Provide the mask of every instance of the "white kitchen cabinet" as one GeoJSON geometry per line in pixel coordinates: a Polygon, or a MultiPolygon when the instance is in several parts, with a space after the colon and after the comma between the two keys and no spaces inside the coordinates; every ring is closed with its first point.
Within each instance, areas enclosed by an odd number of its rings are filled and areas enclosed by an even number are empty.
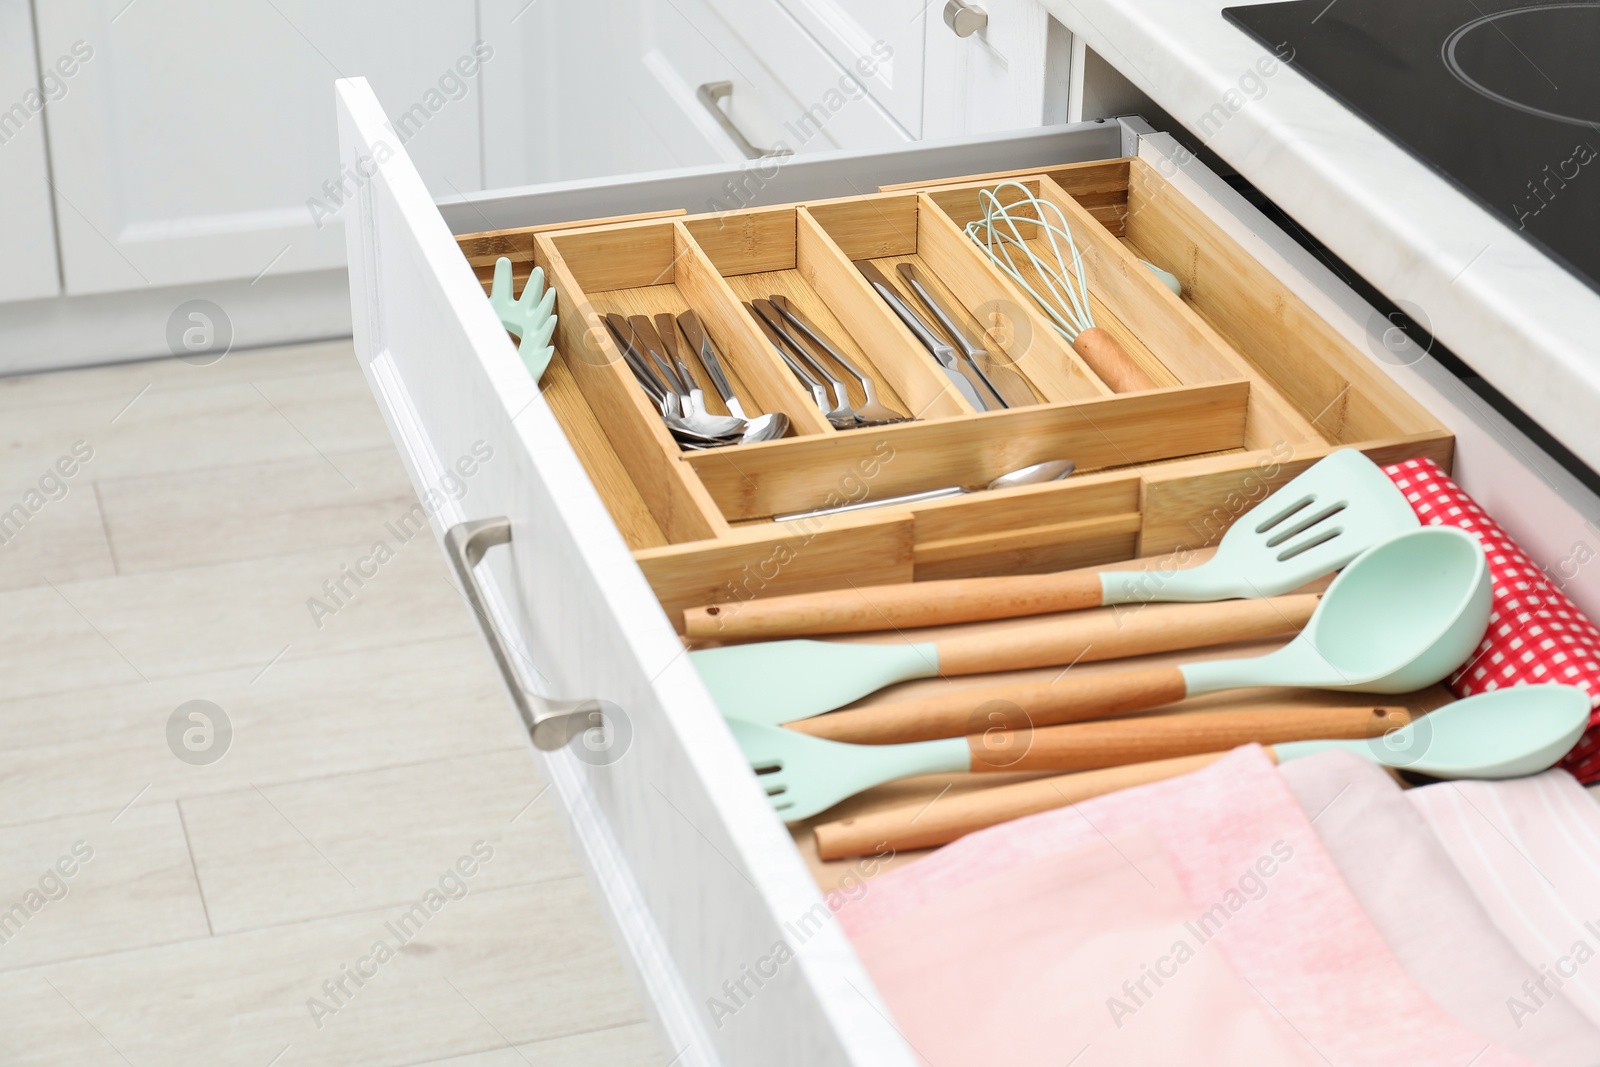
{"type": "Polygon", "coordinates": [[[0,235],[0,302],[53,296],[60,290],[46,151],[44,111],[72,89],[71,81],[61,70],[77,70],[77,59],[69,55],[58,70],[55,57],[51,56],[50,77],[43,83],[34,57],[32,16],[28,0],[0,0],[0,235]]]}
{"type": "MultiPolygon", "coordinates": [[[[867,56],[878,60],[871,78],[866,79],[868,89],[913,137],[923,137],[922,98],[924,75],[924,36],[933,23],[939,21],[943,1],[913,0],[778,0],[784,10],[841,65],[848,68],[867,56]]],[[[768,41],[781,40],[785,29],[781,20],[771,19],[764,34],[768,41]]],[[[732,7],[739,0],[718,0],[722,4],[732,7]]]]}
{"type": "Polygon", "coordinates": [[[585,5],[527,4],[527,0],[483,0],[482,33],[509,62],[485,68],[486,188],[761,158],[762,153],[882,147],[914,136],[883,102],[860,88],[862,61],[873,74],[888,67],[871,50],[842,62],[808,34],[775,0],[603,0],[585,5]],[[700,86],[726,82],[730,90],[714,104],[701,97],[700,86]],[[726,125],[711,112],[713,105],[727,117],[726,125]]]}
{"type": "Polygon", "coordinates": [[[55,0],[37,6],[39,53],[44,66],[72,53],[76,41],[93,50],[68,83],[68,93],[49,107],[49,133],[62,272],[68,294],[88,294],[309,271],[343,264],[343,237],[334,225],[360,177],[340,171],[329,101],[329,84],[344,74],[365,74],[397,122],[386,147],[404,148],[439,197],[480,189],[479,87],[459,71],[496,60],[474,55],[476,11],[471,0],[351,5],[285,0],[262,4],[214,4],[191,0],[55,0]]]}
{"type": "MultiPolygon", "coordinates": [[[[658,602],[536,383],[528,375],[451,233],[686,207],[694,211],[742,173],[737,165],[555,185],[435,207],[416,172],[402,155],[383,163],[354,208],[361,225],[347,227],[356,352],[418,491],[435,487],[459,456],[493,450],[467,498],[442,502],[429,521],[454,552],[465,547],[457,523],[485,521],[461,567],[482,582],[483,617],[509,686],[535,714],[543,698],[597,698],[608,703],[613,735],[630,738],[617,753],[578,746],[533,750],[664,1039],[679,1064],[909,1065],[914,1062],[838,925],[825,921],[809,930],[788,962],[730,1020],[713,1017],[708,1000],[825,904],[789,836],[774,818],[658,602]]],[[[1519,536],[1536,560],[1557,560],[1600,516],[1600,501],[1498,416],[1479,407],[1464,386],[1426,353],[1404,367],[1377,358],[1370,306],[1166,135],[1134,119],[794,159],[779,182],[754,190],[757,204],[822,199],[884,184],[1135,154],[1357,351],[1372,350],[1373,367],[1410,393],[1455,434],[1456,476],[1467,490],[1519,519],[1519,536]]],[[[341,153],[356,160],[386,134],[383,110],[363,83],[339,85],[341,153]]],[[[1600,598],[1600,575],[1579,575],[1569,590],[1580,603],[1600,598]]]]}
{"type": "Polygon", "coordinates": [[[1062,121],[1066,118],[1073,37],[1035,0],[986,0],[981,5],[988,17],[984,29],[961,38],[941,18],[942,3],[934,6],[925,35],[925,83],[922,134],[927,139],[1004,129],[1015,129],[1062,121]]]}

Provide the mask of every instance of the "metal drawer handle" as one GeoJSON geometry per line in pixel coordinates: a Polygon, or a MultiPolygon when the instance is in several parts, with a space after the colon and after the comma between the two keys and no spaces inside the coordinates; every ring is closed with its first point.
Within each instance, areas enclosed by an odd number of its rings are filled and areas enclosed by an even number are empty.
{"type": "Polygon", "coordinates": [[[723,130],[748,159],[791,155],[793,150],[781,146],[765,149],[754,146],[735,125],[728,113],[719,106],[719,102],[725,98],[731,98],[734,87],[732,81],[719,81],[700,85],[697,91],[697,99],[712,116],[723,130]]]}
{"type": "Polygon", "coordinates": [[[506,516],[462,522],[451,528],[445,538],[446,552],[471,606],[518,712],[523,720],[536,747],[545,750],[558,750],[591,728],[604,726],[602,703],[595,699],[551,701],[525,689],[514,669],[504,640],[487,613],[483,591],[476,574],[476,567],[489,548],[511,542],[511,522],[506,516]]]}
{"type": "Polygon", "coordinates": [[[944,23],[959,37],[966,38],[985,29],[987,25],[988,15],[984,9],[964,2],[964,0],[948,0],[943,12],[944,23]]]}

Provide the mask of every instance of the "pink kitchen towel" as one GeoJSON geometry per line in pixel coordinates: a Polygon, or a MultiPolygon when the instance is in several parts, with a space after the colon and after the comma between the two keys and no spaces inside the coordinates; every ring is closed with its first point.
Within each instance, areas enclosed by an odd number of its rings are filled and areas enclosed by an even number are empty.
{"type": "Polygon", "coordinates": [[[1448,681],[1452,691],[1463,697],[1512,685],[1560,682],[1586,689],[1591,697],[1591,728],[1560,764],[1583,781],[1600,780],[1600,629],[1561,591],[1508,534],[1431,459],[1415,459],[1385,468],[1385,472],[1402,491],[1424,525],[1452,525],[1473,535],[1486,551],[1493,583],[1493,602],[1486,637],[1470,661],[1448,681]]]}
{"type": "Polygon", "coordinates": [[[1494,922],[1430,828],[1388,771],[1357,755],[1336,751],[1283,763],[1279,769],[1345,881],[1407,973],[1462,1025],[1478,1030],[1509,1049],[1548,1067],[1593,1067],[1600,1062],[1600,1029],[1559,990],[1534,1014],[1517,1008],[1524,982],[1540,978],[1494,922]]]}
{"type": "Polygon", "coordinates": [[[1530,1063],[1454,1020],[1407,975],[1344,882],[1270,758],[1257,746],[1246,746],[1194,774],[1131,789],[1005,823],[965,837],[920,860],[873,878],[868,892],[855,901],[833,900],[842,927],[853,939],[969,883],[1096,840],[1148,827],[1161,841],[1188,900],[1196,951],[1219,951],[1270,1012],[1282,1018],[1319,1059],[1335,1067],[1489,1067],[1530,1063]]]}
{"type": "Polygon", "coordinates": [[[1531,1026],[1561,1002],[1570,1002],[1600,1027],[1600,807],[1568,772],[1554,770],[1528,778],[1494,782],[1446,782],[1406,791],[1406,799],[1421,813],[1483,907],[1528,964],[1528,981],[1506,992],[1503,1010],[1531,1026]]]}
{"type": "Polygon", "coordinates": [[[1187,900],[1158,840],[1149,830],[1133,829],[981,877],[893,917],[854,939],[854,945],[912,1050],[930,1067],[984,1065],[1015,1067],[1163,1067],[1236,1067],[1241,1064],[1312,1067],[1322,1061],[1252,993],[1214,947],[1205,946],[1193,930],[1187,900]]]}

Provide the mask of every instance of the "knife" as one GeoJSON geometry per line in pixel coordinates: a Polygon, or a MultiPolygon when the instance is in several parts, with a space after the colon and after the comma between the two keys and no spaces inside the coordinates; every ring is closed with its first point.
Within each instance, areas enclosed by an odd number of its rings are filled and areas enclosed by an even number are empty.
{"type": "Polygon", "coordinates": [[[861,260],[854,263],[872,286],[934,357],[950,382],[975,410],[987,411],[1005,407],[1004,403],[958,355],[953,347],[938,338],[929,327],[900,297],[898,292],[876,266],[869,261],[861,260]]]}
{"type": "MultiPolygon", "coordinates": [[[[902,262],[897,267],[897,272],[961,349],[963,355],[994,393],[1009,407],[1012,403],[1006,400],[995,382],[984,369],[981,361],[989,359],[989,351],[963,327],[956,316],[934,293],[925,283],[922,276],[910,262],[902,262]]],[[[1032,403],[1031,393],[1026,403],[1032,403]]]]}

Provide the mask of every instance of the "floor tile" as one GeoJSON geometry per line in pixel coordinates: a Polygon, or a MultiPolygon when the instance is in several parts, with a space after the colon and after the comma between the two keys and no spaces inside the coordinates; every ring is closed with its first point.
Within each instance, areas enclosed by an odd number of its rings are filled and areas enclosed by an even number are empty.
{"type": "Polygon", "coordinates": [[[417,502],[405,471],[391,447],[166,474],[105,480],[98,483],[99,497],[121,574],[132,574],[288,554],[321,546],[365,544],[388,535],[384,523],[397,521],[417,502]]]}
{"type": "Polygon", "coordinates": [[[330,778],[263,786],[186,800],[180,804],[214,931],[222,933],[400,903],[421,886],[445,879],[457,884],[470,868],[472,886],[479,890],[580,874],[553,800],[547,798],[528,749],[518,749],[330,778]]]}
{"type": "Polygon", "coordinates": [[[135,675],[147,679],[247,667],[263,668],[278,658],[305,658],[356,649],[466,635],[475,629],[470,612],[450,580],[440,547],[427,529],[405,541],[391,534],[377,555],[372,541],[266,558],[143,574],[57,584],[54,590],[0,593],[0,646],[30,638],[37,622],[17,606],[56,598],[64,603],[51,606],[51,624],[84,648],[83,654],[112,665],[125,658],[117,678],[63,676],[52,648],[41,648],[40,658],[16,661],[0,679],[0,697],[55,691],[135,675]]]}
{"type": "MultiPolygon", "coordinates": [[[[0,974],[0,1003],[29,1025],[0,1027],[0,1061],[10,1065],[162,1064],[166,1067],[348,1067],[389,1067],[641,1022],[637,1000],[581,879],[565,879],[502,890],[479,890],[445,903],[416,929],[395,927],[402,910],[386,908],[330,919],[0,974]],[[367,971],[360,986],[346,976],[350,967],[367,971]],[[345,993],[328,994],[325,987],[343,979],[345,993]],[[379,963],[381,940],[390,958],[379,963]]],[[[424,882],[410,888],[420,901],[431,886],[424,882]]]]}
{"type": "Polygon", "coordinates": [[[529,1044],[427,1062],[413,1067],[527,1067],[532,1064],[542,1067],[669,1067],[672,1056],[661,1045],[652,1028],[646,1024],[635,1024],[529,1044]]]}
{"type": "Polygon", "coordinates": [[[0,828],[0,971],[208,936],[208,927],[176,805],[168,802],[0,828]]]}
{"type": "MultiPolygon", "coordinates": [[[[0,701],[0,825],[119,807],[143,789],[142,804],[349,773],[508,748],[522,744],[524,735],[480,639],[473,635],[449,640],[392,645],[308,660],[282,660],[262,675],[258,667],[0,701]],[[227,737],[216,724],[210,742],[221,755],[210,763],[186,762],[175,755],[174,743],[192,759],[201,758],[167,734],[178,707],[191,700],[209,700],[227,717],[227,737]]],[[[186,714],[178,716],[181,729],[195,725],[186,714]]]]}
{"type": "Polygon", "coordinates": [[[230,352],[219,361],[201,367],[172,357],[66,371],[0,378],[0,409],[16,409],[105,398],[126,402],[148,386],[166,391],[213,387],[224,384],[310,374],[351,374],[358,378],[362,376],[349,338],[301,345],[230,352]]]}
{"type": "Polygon", "coordinates": [[[113,575],[115,568],[94,486],[89,479],[64,479],[56,472],[41,474],[42,481],[0,489],[0,590],[42,585],[48,580],[62,582],[113,575]]]}

